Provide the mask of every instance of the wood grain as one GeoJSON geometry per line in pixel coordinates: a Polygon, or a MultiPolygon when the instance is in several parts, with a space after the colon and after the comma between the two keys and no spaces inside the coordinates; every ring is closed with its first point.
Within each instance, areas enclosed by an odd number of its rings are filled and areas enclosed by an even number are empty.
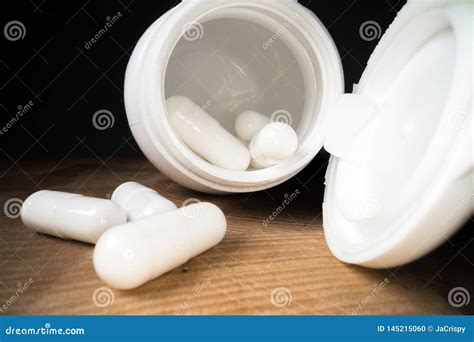
{"type": "Polygon", "coordinates": [[[179,206],[190,197],[214,203],[222,208],[228,218],[228,233],[221,244],[178,268],[132,291],[121,291],[110,289],[96,276],[92,264],[93,246],[73,241],[67,241],[35,233],[24,227],[19,218],[9,218],[2,212],[0,224],[0,306],[0,314],[268,314],[453,314],[473,313],[472,304],[458,308],[451,307],[447,299],[448,291],[455,286],[463,286],[473,293],[472,230],[466,227],[436,252],[414,263],[397,269],[385,270],[372,270],[342,263],[333,257],[325,243],[322,225],[321,209],[324,178],[324,163],[315,163],[295,178],[271,191],[231,196],[211,196],[187,190],[161,174],[144,159],[120,157],[103,162],[97,159],[81,159],[26,161],[15,164],[8,161],[2,162],[0,204],[12,198],[24,199],[35,190],[46,189],[76,192],[92,196],[109,197],[115,187],[125,181],[134,180],[155,189],[179,206]],[[295,200],[273,220],[265,225],[264,220],[269,217],[289,194],[299,191],[295,200]],[[20,295],[17,289],[29,285],[20,295]]]}

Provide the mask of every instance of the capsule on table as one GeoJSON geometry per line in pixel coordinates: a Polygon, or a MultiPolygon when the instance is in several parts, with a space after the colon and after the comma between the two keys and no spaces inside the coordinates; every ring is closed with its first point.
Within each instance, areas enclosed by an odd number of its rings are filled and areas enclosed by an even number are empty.
{"type": "Polygon", "coordinates": [[[238,115],[235,121],[235,129],[237,136],[245,141],[250,142],[255,135],[268,124],[270,123],[270,119],[266,116],[260,113],[253,111],[244,111],[238,115]]]}
{"type": "Polygon", "coordinates": [[[167,99],[166,103],[170,120],[177,134],[190,149],[213,165],[226,169],[236,171],[243,171],[247,169],[250,163],[250,155],[248,149],[235,137],[220,125],[218,121],[197,105],[188,98],[183,96],[176,96],[167,99]]]}
{"type": "Polygon", "coordinates": [[[120,289],[130,289],[135,288],[181,265],[193,257],[218,244],[224,237],[227,225],[223,212],[215,205],[208,203],[197,203],[179,209],[112,228],[102,235],[95,247],[93,260],[95,269],[99,277],[110,286],[120,289]]]}
{"type": "Polygon", "coordinates": [[[253,168],[260,169],[270,167],[278,164],[290,158],[296,152],[298,145],[298,139],[296,133],[291,126],[284,123],[276,122],[272,122],[266,126],[255,135],[250,144],[251,164],[253,168]]]}
{"type": "Polygon", "coordinates": [[[69,193],[43,190],[30,195],[23,204],[21,212],[21,217],[24,224],[28,227],[45,234],[51,235],[65,239],[72,239],[89,243],[95,243],[103,232],[113,226],[126,223],[126,213],[115,203],[110,200],[90,197],[69,193]]]}
{"type": "Polygon", "coordinates": [[[136,182],[128,182],[122,184],[116,188],[111,197],[111,200],[118,204],[126,213],[128,221],[133,221],[177,209],[176,205],[174,203],[160,195],[155,191],[136,182]]]}

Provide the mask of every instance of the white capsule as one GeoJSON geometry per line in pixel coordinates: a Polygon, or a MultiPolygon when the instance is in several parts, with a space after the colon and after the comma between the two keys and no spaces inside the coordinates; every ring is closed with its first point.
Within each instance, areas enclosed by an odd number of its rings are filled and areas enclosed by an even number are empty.
{"type": "Polygon", "coordinates": [[[239,137],[245,141],[250,142],[255,135],[269,123],[270,123],[270,119],[266,116],[257,112],[253,111],[245,111],[238,115],[235,121],[235,129],[236,133],[239,137]]]}
{"type": "Polygon", "coordinates": [[[298,139],[296,134],[292,127],[284,123],[274,122],[265,126],[252,140],[250,144],[250,152],[252,160],[251,164],[253,168],[260,169],[276,165],[288,159],[296,152],[298,145],[298,139]]]}
{"type": "Polygon", "coordinates": [[[112,228],[102,235],[95,248],[93,259],[95,269],[100,278],[110,286],[120,289],[130,289],[135,288],[173,269],[199,254],[218,244],[224,237],[226,230],[226,220],[222,211],[215,205],[208,203],[197,203],[176,210],[112,228]]]}
{"type": "Polygon", "coordinates": [[[155,191],[136,182],[127,182],[116,188],[111,197],[111,200],[118,204],[126,213],[129,221],[133,221],[158,214],[177,209],[176,205],[169,200],[161,196],[155,191]]]}
{"type": "Polygon", "coordinates": [[[250,163],[250,155],[248,149],[235,137],[225,129],[210,115],[201,108],[192,102],[189,98],[182,96],[170,97],[167,101],[166,100],[169,117],[172,124],[178,135],[189,148],[206,160],[216,166],[235,171],[243,171],[247,169],[250,163]]]}
{"type": "Polygon", "coordinates": [[[31,195],[26,199],[22,206],[21,215],[22,220],[25,225],[39,232],[55,236],[66,239],[71,239],[91,243],[95,243],[103,232],[113,226],[126,223],[126,213],[116,204],[109,200],[90,197],[70,193],[42,190],[31,195]]]}

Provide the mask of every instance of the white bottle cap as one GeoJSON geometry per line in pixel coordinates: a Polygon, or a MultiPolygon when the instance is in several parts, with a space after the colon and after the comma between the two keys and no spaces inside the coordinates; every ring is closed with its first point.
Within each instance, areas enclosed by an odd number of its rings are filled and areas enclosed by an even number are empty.
{"type": "Polygon", "coordinates": [[[370,59],[359,83],[352,94],[343,94],[330,117],[325,147],[332,155],[326,175],[326,186],[323,210],[324,231],[330,249],[341,261],[375,268],[391,268],[410,262],[426,254],[447,240],[466,221],[473,210],[472,177],[473,164],[472,153],[473,140],[472,125],[472,15],[474,11],[472,2],[454,1],[439,2],[411,1],[402,10],[380,41],[370,59]]]}

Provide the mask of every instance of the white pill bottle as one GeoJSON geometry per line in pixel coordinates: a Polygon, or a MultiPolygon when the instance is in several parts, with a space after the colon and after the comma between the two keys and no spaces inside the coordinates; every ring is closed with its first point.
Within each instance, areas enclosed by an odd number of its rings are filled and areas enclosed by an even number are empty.
{"type": "MultiPolygon", "coordinates": [[[[131,130],[144,154],[160,171],[186,187],[207,193],[231,193],[252,192],[273,187],[292,177],[307,165],[324,146],[332,155],[326,177],[326,190],[323,208],[325,233],[331,250],[340,260],[372,267],[391,267],[411,261],[430,251],[455,232],[472,211],[472,144],[472,18],[474,14],[472,1],[409,1],[380,40],[352,94],[343,94],[343,72],[339,54],[327,30],[314,14],[293,0],[185,0],[152,24],[139,41],[129,62],[125,82],[125,104],[131,130]],[[168,119],[166,99],[174,96],[186,96],[210,114],[235,136],[234,121],[239,113],[250,110],[264,114],[272,120],[291,124],[298,136],[298,149],[291,158],[275,166],[255,171],[231,171],[212,165],[192,152],[175,133],[168,119]]],[[[368,21],[360,25],[361,40],[383,35],[376,22],[368,21]]]]}

